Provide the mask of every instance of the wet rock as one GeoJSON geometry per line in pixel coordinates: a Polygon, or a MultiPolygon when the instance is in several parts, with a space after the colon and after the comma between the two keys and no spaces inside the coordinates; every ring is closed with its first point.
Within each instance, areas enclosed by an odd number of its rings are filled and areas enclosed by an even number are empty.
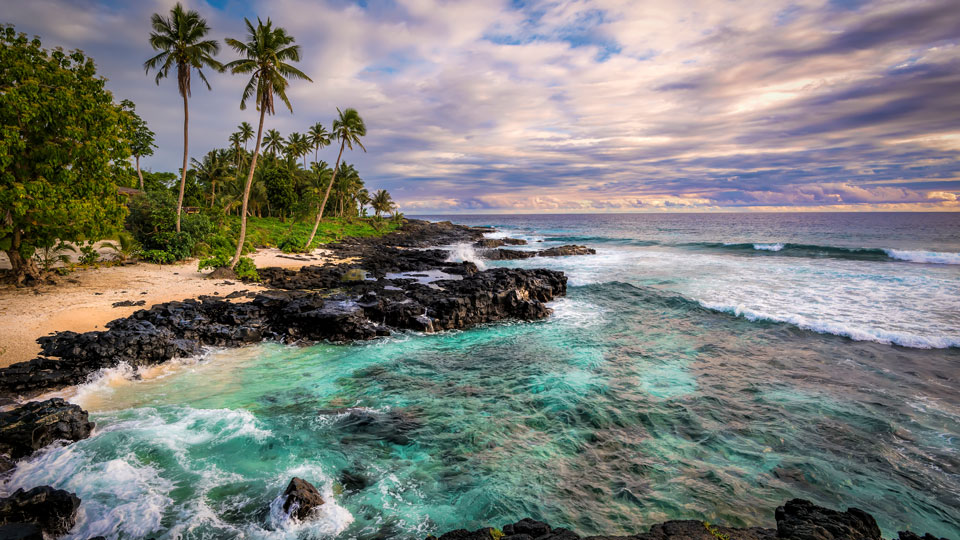
{"type": "Polygon", "coordinates": [[[525,245],[527,244],[526,240],[511,238],[502,238],[492,239],[484,238],[473,245],[480,248],[494,248],[501,247],[505,245],[525,245]]]}
{"type": "Polygon", "coordinates": [[[16,467],[13,459],[8,455],[4,454],[0,454],[0,476],[16,467]]]}
{"type": "Polygon", "coordinates": [[[596,250],[585,246],[577,245],[565,245],[546,249],[538,252],[537,255],[541,257],[570,256],[596,254],[596,250]]]}
{"type": "Polygon", "coordinates": [[[129,300],[124,301],[114,302],[112,305],[113,308],[122,307],[129,307],[144,306],[146,302],[143,300],[135,301],[129,300]]]}
{"type": "Polygon", "coordinates": [[[0,525],[0,540],[44,540],[42,530],[38,525],[31,523],[9,523],[11,524],[0,525]]]}
{"type": "Polygon", "coordinates": [[[915,533],[908,531],[900,531],[898,534],[898,540],[949,540],[945,538],[938,538],[928,533],[920,536],[915,533]]]}
{"type": "Polygon", "coordinates": [[[508,249],[489,249],[482,252],[483,257],[489,260],[517,260],[531,258],[537,256],[537,252],[529,251],[523,251],[508,249]]]}
{"type": "Polygon", "coordinates": [[[324,504],[324,502],[319,491],[310,483],[298,477],[294,477],[289,484],[284,493],[283,511],[289,516],[298,520],[308,519],[315,509],[324,504]]]}
{"type": "Polygon", "coordinates": [[[0,453],[5,453],[15,460],[25,457],[57,440],[76,441],[89,437],[94,425],[88,419],[88,413],[78,406],[71,404],[60,398],[53,398],[42,402],[30,402],[10,411],[0,413],[0,453]]]}
{"type": "Polygon", "coordinates": [[[74,526],[77,512],[81,502],[74,494],[47,486],[40,486],[27,491],[20,489],[15,492],[9,497],[0,499],[0,524],[33,524],[39,527],[45,535],[55,537],[66,533],[74,526]]]}
{"type": "Polygon", "coordinates": [[[809,501],[794,498],[776,509],[777,531],[778,538],[789,538],[793,540],[881,540],[881,532],[873,517],[862,510],[850,508],[844,513],[818,506],[809,501]]]}

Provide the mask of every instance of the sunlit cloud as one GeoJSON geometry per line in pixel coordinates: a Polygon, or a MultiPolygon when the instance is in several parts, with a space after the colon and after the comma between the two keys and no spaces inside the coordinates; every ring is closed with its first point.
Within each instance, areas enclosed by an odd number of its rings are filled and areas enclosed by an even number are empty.
{"type": "MultiPolygon", "coordinates": [[[[376,2],[266,0],[247,2],[186,3],[206,15],[217,37],[242,35],[242,16],[268,16],[289,30],[303,47],[302,67],[316,82],[291,87],[295,114],[281,113],[267,122],[281,132],[302,131],[317,120],[329,123],[337,107],[356,106],[368,124],[367,151],[349,154],[368,184],[389,189],[405,212],[768,210],[799,209],[954,210],[960,189],[960,13],[954,0],[847,2],[814,1],[766,2],[634,2],[617,0],[452,2],[435,0],[376,2]]],[[[145,164],[157,170],[175,170],[180,159],[182,119],[173,83],[153,84],[140,67],[150,52],[146,42],[149,13],[169,9],[173,1],[80,3],[67,0],[37,0],[6,5],[3,20],[44,38],[45,44],[82,48],[94,56],[116,96],[133,99],[159,137],[160,150],[145,164]]],[[[238,110],[242,80],[222,73],[212,77],[213,92],[194,92],[190,154],[197,156],[224,142],[240,120],[254,121],[254,112],[238,110]]]]}

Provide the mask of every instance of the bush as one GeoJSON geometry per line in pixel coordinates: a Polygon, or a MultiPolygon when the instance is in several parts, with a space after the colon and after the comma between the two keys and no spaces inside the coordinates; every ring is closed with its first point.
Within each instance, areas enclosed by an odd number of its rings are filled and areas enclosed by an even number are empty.
{"type": "Polygon", "coordinates": [[[295,233],[291,233],[281,238],[277,245],[278,248],[285,253],[301,253],[306,252],[305,246],[307,239],[306,237],[295,233]]]}
{"type": "Polygon", "coordinates": [[[245,257],[241,257],[238,262],[238,263],[234,269],[234,271],[238,278],[243,280],[258,281],[260,280],[255,264],[251,258],[245,257]]]}
{"type": "Polygon", "coordinates": [[[176,261],[187,258],[192,255],[194,246],[194,241],[192,236],[185,232],[161,232],[155,234],[149,235],[143,243],[143,247],[148,250],[159,250],[164,251],[174,256],[176,261]]]}
{"type": "Polygon", "coordinates": [[[87,241],[80,248],[80,255],[78,261],[81,265],[93,265],[100,259],[100,255],[94,246],[93,242],[87,241]]]}
{"type": "Polygon", "coordinates": [[[231,260],[230,256],[226,254],[218,254],[208,258],[201,259],[198,264],[198,270],[201,271],[207,269],[213,269],[228,266],[231,260]]]}
{"type": "Polygon", "coordinates": [[[142,252],[141,257],[144,260],[158,264],[170,264],[176,261],[176,257],[172,254],[162,250],[146,250],[142,252]]]}

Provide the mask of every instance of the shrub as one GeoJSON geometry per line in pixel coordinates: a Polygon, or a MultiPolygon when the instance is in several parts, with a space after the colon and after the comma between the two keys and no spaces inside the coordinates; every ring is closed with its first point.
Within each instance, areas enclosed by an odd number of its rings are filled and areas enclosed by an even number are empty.
{"type": "Polygon", "coordinates": [[[285,253],[301,253],[306,252],[305,246],[307,238],[305,236],[294,233],[291,233],[281,238],[277,245],[278,248],[285,253]]]}
{"type": "Polygon", "coordinates": [[[259,281],[259,276],[255,264],[251,258],[245,257],[241,257],[234,269],[236,276],[241,280],[259,281]]]}
{"type": "Polygon", "coordinates": [[[175,261],[187,258],[192,255],[194,245],[194,241],[191,235],[185,232],[161,232],[155,234],[149,235],[143,243],[144,248],[151,250],[158,250],[165,251],[175,257],[175,261]]]}
{"type": "Polygon", "coordinates": [[[87,241],[80,248],[80,255],[78,261],[81,265],[93,265],[99,260],[100,256],[98,252],[95,248],[93,242],[87,241]]]}
{"type": "Polygon", "coordinates": [[[158,264],[171,264],[177,260],[174,255],[165,251],[153,249],[151,250],[146,250],[142,252],[141,257],[144,260],[158,264]]]}
{"type": "Polygon", "coordinates": [[[228,266],[231,260],[230,256],[224,253],[221,253],[208,258],[201,259],[198,264],[198,270],[213,269],[228,266]]]}

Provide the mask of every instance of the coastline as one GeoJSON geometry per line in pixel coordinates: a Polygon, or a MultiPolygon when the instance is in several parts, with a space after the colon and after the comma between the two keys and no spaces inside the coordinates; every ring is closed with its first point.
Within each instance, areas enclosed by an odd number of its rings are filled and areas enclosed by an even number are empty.
{"type": "MultiPolygon", "coordinates": [[[[204,295],[228,295],[239,291],[261,292],[267,289],[263,285],[230,280],[209,279],[208,272],[197,271],[197,260],[188,260],[177,264],[163,265],[141,262],[134,265],[121,265],[90,269],[81,269],[61,278],[57,285],[34,288],[18,288],[11,286],[0,288],[0,331],[4,338],[0,348],[0,368],[35,358],[42,351],[36,339],[60,331],[86,332],[104,329],[105,324],[116,319],[129,316],[138,310],[158,304],[195,298],[204,295]],[[114,306],[114,302],[143,302],[142,306],[114,306]]],[[[274,248],[265,248],[251,255],[259,268],[270,267],[298,270],[305,265],[346,262],[324,249],[315,249],[311,254],[287,255],[274,248]]],[[[0,254],[0,269],[9,265],[4,254],[0,254]]],[[[233,301],[247,301],[240,297],[233,301]]]]}

